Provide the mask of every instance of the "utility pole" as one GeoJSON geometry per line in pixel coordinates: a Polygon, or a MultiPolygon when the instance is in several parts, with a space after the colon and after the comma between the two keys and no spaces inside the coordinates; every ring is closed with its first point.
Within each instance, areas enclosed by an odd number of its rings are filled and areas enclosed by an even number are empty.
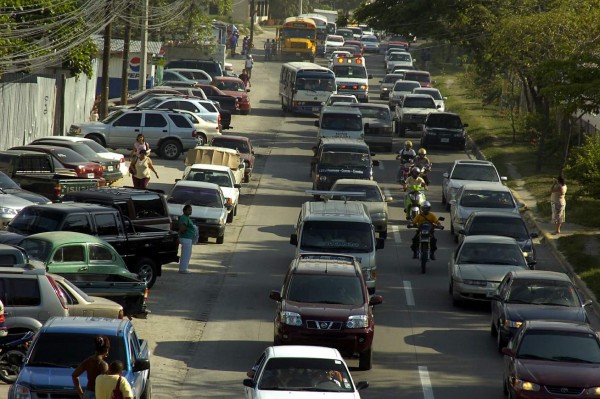
{"type": "Polygon", "coordinates": [[[122,80],[121,95],[121,104],[123,105],[127,104],[128,88],[128,82],[129,62],[130,52],[131,30],[131,20],[130,22],[132,6],[128,4],[126,11],[125,23],[124,42],[122,58],[122,71],[121,76],[122,80]]]}
{"type": "Polygon", "coordinates": [[[111,23],[112,1],[110,0],[106,0],[105,20],[106,24],[104,32],[102,75],[101,100],[99,112],[100,116],[100,120],[104,119],[108,114],[109,79],[109,73],[111,42],[111,23]]]}
{"type": "Polygon", "coordinates": [[[147,50],[148,34],[148,16],[149,0],[142,0],[143,9],[142,14],[142,33],[140,49],[140,60],[139,83],[138,87],[140,91],[146,89],[146,78],[147,72],[148,54],[147,50]]]}
{"type": "Polygon", "coordinates": [[[251,17],[250,26],[250,38],[249,40],[250,44],[248,50],[248,54],[252,53],[252,48],[254,44],[254,34],[255,14],[255,0],[251,0],[250,3],[250,19],[251,17]]]}
{"type": "Polygon", "coordinates": [[[303,12],[303,0],[299,0],[299,14],[300,16],[303,12]]]}

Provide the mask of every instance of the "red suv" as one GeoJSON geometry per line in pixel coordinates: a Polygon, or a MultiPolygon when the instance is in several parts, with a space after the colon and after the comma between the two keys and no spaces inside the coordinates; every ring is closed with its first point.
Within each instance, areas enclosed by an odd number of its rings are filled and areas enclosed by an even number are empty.
{"type": "Polygon", "coordinates": [[[382,297],[378,295],[369,296],[359,263],[353,256],[334,254],[317,254],[305,253],[294,259],[285,278],[282,291],[271,291],[269,297],[277,302],[276,315],[274,325],[274,345],[315,345],[335,348],[344,356],[359,356],[359,369],[364,370],[372,369],[372,347],[374,332],[373,306],[382,303],[382,297]]]}

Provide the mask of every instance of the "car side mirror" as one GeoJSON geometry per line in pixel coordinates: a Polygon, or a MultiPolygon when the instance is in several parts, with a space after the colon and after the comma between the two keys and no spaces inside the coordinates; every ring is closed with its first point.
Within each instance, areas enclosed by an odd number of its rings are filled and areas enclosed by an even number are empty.
{"type": "Polygon", "coordinates": [[[533,260],[531,260],[527,262],[527,264],[529,268],[529,269],[534,270],[535,270],[535,266],[537,263],[537,261],[533,260]]]}
{"type": "Polygon", "coordinates": [[[296,246],[298,243],[298,237],[296,233],[290,235],[290,244],[296,246]]]}
{"type": "Polygon", "coordinates": [[[356,389],[359,391],[365,389],[369,387],[369,385],[368,381],[361,381],[356,383],[356,389]]]}
{"type": "Polygon", "coordinates": [[[447,97],[442,97],[443,100],[447,100],[449,98],[447,97]]]}
{"type": "Polygon", "coordinates": [[[373,166],[379,166],[380,164],[379,160],[373,160],[372,163],[373,166]]]}
{"type": "Polygon", "coordinates": [[[234,188],[236,188],[240,189],[241,188],[241,184],[234,184],[234,188]]]}
{"type": "Polygon", "coordinates": [[[369,300],[369,305],[372,306],[378,305],[382,303],[383,301],[383,299],[381,295],[372,295],[369,300]]]}
{"type": "Polygon", "coordinates": [[[317,127],[319,127],[319,121],[318,120],[314,122],[314,126],[317,127]]]}
{"type": "Polygon", "coordinates": [[[465,230],[464,229],[460,229],[458,232],[459,234],[464,235],[465,235],[465,230]]]}
{"type": "Polygon", "coordinates": [[[594,302],[591,300],[586,300],[583,304],[582,306],[585,307],[590,305],[594,302]]]}
{"type": "Polygon", "coordinates": [[[243,385],[250,388],[254,388],[255,386],[255,384],[253,380],[251,379],[244,379],[243,381],[243,385]]]}
{"type": "Polygon", "coordinates": [[[501,349],[502,354],[503,354],[510,357],[514,357],[515,355],[512,349],[508,348],[509,347],[505,347],[501,349]]]}
{"type": "Polygon", "coordinates": [[[275,301],[281,301],[281,293],[278,291],[271,291],[269,295],[269,298],[275,301]]]}
{"type": "Polygon", "coordinates": [[[539,234],[537,233],[531,233],[530,236],[530,238],[538,238],[539,236],[539,234]]]}
{"type": "Polygon", "coordinates": [[[134,372],[138,372],[148,370],[150,369],[150,363],[149,359],[136,359],[135,364],[134,362],[133,370],[134,372]]]}
{"type": "Polygon", "coordinates": [[[505,176],[501,176],[500,179],[501,181],[506,182],[507,181],[507,177],[505,176]]]}
{"type": "Polygon", "coordinates": [[[389,196],[387,197],[385,197],[384,201],[387,202],[391,202],[393,201],[393,197],[389,196]]]}
{"type": "Polygon", "coordinates": [[[384,249],[385,244],[385,240],[382,238],[377,238],[376,241],[376,250],[383,249],[384,249]]]}

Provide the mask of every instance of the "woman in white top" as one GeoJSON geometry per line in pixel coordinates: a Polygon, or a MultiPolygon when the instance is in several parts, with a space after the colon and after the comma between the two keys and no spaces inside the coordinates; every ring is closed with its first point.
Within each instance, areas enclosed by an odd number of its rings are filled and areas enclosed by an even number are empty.
{"type": "Polygon", "coordinates": [[[134,170],[132,174],[133,186],[136,188],[146,189],[148,185],[150,178],[150,171],[154,172],[156,178],[159,178],[158,174],[154,168],[152,161],[147,155],[147,151],[141,150],[139,153],[134,165],[134,170]]]}

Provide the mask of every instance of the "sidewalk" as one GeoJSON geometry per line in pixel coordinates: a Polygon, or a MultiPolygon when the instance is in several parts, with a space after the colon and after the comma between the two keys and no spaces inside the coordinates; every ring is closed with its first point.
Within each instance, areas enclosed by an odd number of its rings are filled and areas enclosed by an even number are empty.
{"type": "MultiPolygon", "coordinates": [[[[251,52],[255,62],[255,68],[258,63],[264,63],[264,45],[267,39],[274,40],[276,33],[274,28],[264,27],[260,33],[254,35],[254,47],[251,52]]],[[[238,52],[233,58],[227,52],[226,61],[232,64],[234,68],[234,73],[239,74],[244,70],[246,55],[242,55],[238,52]]],[[[242,49],[238,46],[238,51],[242,49]]]]}

